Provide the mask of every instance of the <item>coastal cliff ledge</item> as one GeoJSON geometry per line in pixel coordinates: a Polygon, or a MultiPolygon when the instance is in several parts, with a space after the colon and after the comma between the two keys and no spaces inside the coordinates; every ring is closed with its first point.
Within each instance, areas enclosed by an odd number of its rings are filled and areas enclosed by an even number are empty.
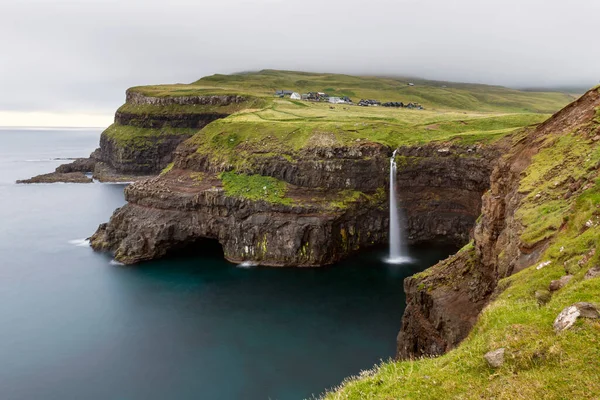
{"type": "MultiPolygon", "coordinates": [[[[214,152],[205,151],[196,145],[206,140],[196,136],[180,146],[173,163],[161,176],[131,185],[125,192],[128,204],[115,212],[109,223],[101,225],[90,241],[95,250],[112,251],[119,262],[133,263],[162,257],[184,247],[195,246],[198,252],[202,251],[202,240],[215,239],[222,245],[226,258],[234,263],[247,262],[271,266],[319,266],[334,263],[359,250],[387,242],[389,221],[388,210],[388,171],[391,148],[380,144],[363,141],[350,145],[306,147],[298,159],[272,154],[248,152],[237,168],[232,169],[230,164],[214,162],[214,152]]],[[[399,199],[406,204],[407,230],[413,243],[436,240],[461,245],[468,241],[469,233],[479,213],[481,195],[489,186],[489,171],[500,151],[493,147],[428,144],[423,146],[399,148],[397,160],[410,158],[410,162],[403,162],[398,170],[399,199]]]]}

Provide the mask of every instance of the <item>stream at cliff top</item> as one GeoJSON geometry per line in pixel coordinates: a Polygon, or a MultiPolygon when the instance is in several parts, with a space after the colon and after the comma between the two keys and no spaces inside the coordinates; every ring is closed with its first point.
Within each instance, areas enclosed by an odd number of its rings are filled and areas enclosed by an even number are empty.
{"type": "Polygon", "coordinates": [[[218,245],[208,254],[152,262],[136,267],[115,266],[108,255],[96,253],[76,240],[92,235],[98,224],[107,221],[114,209],[124,204],[122,184],[64,184],[16,185],[13,181],[51,171],[62,162],[53,159],[86,156],[97,146],[100,130],[0,130],[0,399],[300,399],[316,395],[382,360],[393,356],[405,300],[402,285],[404,278],[429,266],[456,250],[445,246],[410,247],[413,264],[386,265],[387,248],[365,252],[335,266],[317,269],[240,268],[224,261],[218,245]]]}

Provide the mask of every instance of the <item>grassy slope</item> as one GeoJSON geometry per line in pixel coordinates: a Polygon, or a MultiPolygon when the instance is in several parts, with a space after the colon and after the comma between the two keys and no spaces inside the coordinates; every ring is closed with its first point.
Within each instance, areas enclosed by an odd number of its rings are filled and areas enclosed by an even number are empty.
{"type": "Polygon", "coordinates": [[[188,136],[197,133],[197,129],[165,127],[159,129],[143,128],[132,126],[125,126],[114,123],[107,128],[103,133],[120,145],[142,149],[153,147],[162,140],[171,136],[184,135],[188,136]]]}
{"type": "MultiPolygon", "coordinates": [[[[318,144],[324,141],[330,144],[347,143],[357,139],[371,140],[391,146],[420,143],[436,140],[451,140],[455,138],[468,143],[489,142],[517,128],[543,121],[549,113],[559,109],[572,99],[569,95],[558,93],[525,92],[494,86],[423,81],[414,81],[416,86],[407,86],[407,81],[400,79],[266,70],[256,73],[208,76],[192,84],[145,86],[129,89],[151,96],[174,96],[240,94],[248,97],[248,102],[227,106],[137,106],[125,104],[118,111],[139,114],[141,119],[147,115],[174,115],[221,112],[234,115],[226,119],[214,122],[204,129],[197,139],[205,150],[215,152],[215,156],[221,158],[230,156],[219,152],[223,147],[219,137],[227,136],[229,153],[234,156],[238,154],[230,145],[244,142],[246,151],[251,147],[260,147],[263,141],[270,140],[271,151],[290,155],[307,144],[318,144]],[[354,98],[375,98],[384,101],[420,102],[426,107],[426,111],[337,105],[333,110],[328,104],[286,100],[273,98],[273,92],[281,88],[301,91],[325,91],[331,94],[348,95],[354,98]]],[[[139,133],[146,137],[165,134],[159,130],[134,130],[114,126],[107,132],[122,142],[137,143],[133,137],[139,133]]]]}
{"type": "MultiPolygon", "coordinates": [[[[542,122],[549,115],[543,113],[555,111],[572,99],[567,95],[556,93],[533,93],[492,86],[423,81],[414,81],[417,86],[407,87],[407,81],[400,79],[266,70],[256,73],[208,76],[188,85],[180,84],[136,87],[131,89],[149,96],[175,96],[240,94],[249,98],[245,103],[226,106],[161,106],[124,104],[118,111],[139,114],[142,119],[148,114],[161,116],[218,112],[233,113],[230,117],[213,122],[197,133],[190,141],[197,150],[216,164],[227,165],[239,174],[238,179],[230,179],[227,184],[232,187],[243,185],[250,187],[258,180],[243,174],[248,162],[260,162],[261,157],[281,156],[294,161],[305,147],[351,145],[367,140],[381,143],[392,148],[402,145],[420,144],[432,141],[448,141],[469,144],[491,142],[521,127],[542,122]],[[274,98],[273,94],[276,89],[289,89],[302,92],[325,91],[330,94],[347,95],[357,100],[361,98],[374,98],[386,101],[421,102],[427,110],[394,109],[381,107],[362,107],[298,101],[274,98]]],[[[157,129],[141,129],[114,125],[106,132],[120,143],[136,146],[145,146],[154,134],[158,140],[166,134],[192,134],[193,130],[167,128],[157,129]]],[[[275,196],[272,201],[287,202],[286,196],[275,196]]],[[[232,190],[229,192],[252,197],[250,193],[232,190]]]]}
{"type": "Polygon", "coordinates": [[[552,113],[573,100],[571,95],[554,92],[525,92],[498,86],[494,86],[385,77],[364,77],[335,74],[324,74],[287,71],[264,70],[259,72],[228,75],[214,75],[202,78],[190,85],[163,85],[132,88],[145,94],[156,96],[172,96],[241,93],[263,96],[272,96],[275,90],[281,89],[292,90],[302,93],[313,91],[324,91],[331,95],[346,95],[357,101],[361,98],[371,98],[388,101],[418,102],[430,109],[493,112],[525,112],[552,113]],[[408,86],[407,82],[414,82],[416,86],[408,86]]]}
{"type": "Polygon", "coordinates": [[[269,104],[264,98],[253,96],[247,96],[247,101],[222,106],[216,105],[179,105],[175,104],[171,105],[136,105],[126,103],[119,108],[118,112],[146,115],[171,115],[194,114],[221,113],[219,114],[232,114],[239,111],[249,109],[261,109],[269,104]]]}
{"type": "Polygon", "coordinates": [[[289,100],[277,99],[271,102],[270,106],[259,110],[248,110],[211,123],[189,141],[197,147],[197,151],[210,157],[214,162],[227,163],[238,167],[249,159],[251,155],[257,156],[282,155],[293,159],[305,147],[351,145],[366,140],[381,143],[392,148],[402,145],[420,144],[432,141],[449,141],[467,143],[485,143],[493,141],[520,127],[541,122],[548,117],[544,114],[496,114],[423,111],[337,106],[333,110],[326,104],[308,102],[300,106],[289,100]]]}
{"type": "MultiPolygon", "coordinates": [[[[210,112],[237,113],[225,120],[218,121],[206,127],[202,135],[209,138],[226,133],[236,135],[240,140],[258,143],[270,135],[276,139],[272,150],[289,153],[312,141],[312,136],[318,142],[324,132],[337,143],[345,143],[358,139],[373,140],[391,146],[402,144],[422,143],[433,140],[448,140],[457,135],[467,142],[490,141],[519,127],[540,122],[546,118],[548,113],[554,112],[572,100],[570,95],[560,93],[526,92],[494,86],[413,80],[416,86],[407,86],[408,80],[376,77],[359,77],[336,74],[320,74],[266,70],[260,72],[229,75],[215,75],[203,78],[191,84],[145,86],[129,89],[151,96],[174,96],[240,94],[250,98],[245,104],[221,107],[209,106],[136,106],[125,104],[119,111],[147,115],[161,115],[210,112]],[[426,111],[336,105],[332,110],[328,104],[274,99],[273,94],[276,89],[289,89],[301,92],[314,91],[325,91],[331,94],[351,96],[355,101],[361,98],[374,98],[384,101],[420,102],[426,107],[426,111]]],[[[132,133],[126,131],[121,138],[132,133]]]]}
{"type": "MultiPolygon", "coordinates": [[[[533,160],[521,182],[519,191],[527,194],[517,215],[526,227],[520,239],[527,244],[549,239],[551,244],[540,259],[551,264],[539,270],[533,266],[499,282],[506,290],[484,310],[471,334],[458,348],[439,358],[414,361],[388,362],[347,382],[325,397],[332,399],[464,398],[469,399],[491,398],[500,399],[576,399],[597,398],[600,389],[600,321],[580,319],[573,328],[556,336],[551,324],[562,309],[578,301],[600,302],[600,278],[583,280],[585,272],[600,262],[600,252],[596,252],[600,243],[600,175],[597,167],[600,163],[600,146],[592,140],[576,133],[560,137],[548,136],[545,148],[533,160]],[[553,295],[547,304],[539,305],[534,293],[547,291],[550,281],[561,277],[567,272],[575,277],[568,285],[553,295]],[[484,353],[502,347],[506,348],[506,364],[495,370],[489,368],[483,358],[484,353]],[[581,182],[584,189],[577,195],[564,199],[573,182],[581,182]]],[[[600,109],[596,124],[595,130],[600,128],[600,109]]],[[[470,245],[460,251],[473,252],[470,245]]]]}

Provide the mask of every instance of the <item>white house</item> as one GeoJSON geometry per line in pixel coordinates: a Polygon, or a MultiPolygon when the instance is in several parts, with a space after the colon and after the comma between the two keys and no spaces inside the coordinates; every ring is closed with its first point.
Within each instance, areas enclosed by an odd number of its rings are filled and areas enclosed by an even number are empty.
{"type": "Polygon", "coordinates": [[[290,97],[290,99],[300,100],[301,99],[301,95],[298,93],[297,92],[293,92],[290,97]]]}

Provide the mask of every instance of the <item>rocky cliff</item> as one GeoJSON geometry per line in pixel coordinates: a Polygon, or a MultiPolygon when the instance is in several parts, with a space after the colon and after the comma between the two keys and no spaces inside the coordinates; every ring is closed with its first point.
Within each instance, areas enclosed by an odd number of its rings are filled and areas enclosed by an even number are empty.
{"type": "Polygon", "coordinates": [[[398,149],[397,158],[398,171],[397,176],[398,197],[402,208],[407,216],[407,229],[409,241],[414,242],[441,241],[461,246],[469,241],[470,234],[481,209],[481,196],[489,187],[491,171],[504,146],[504,142],[498,142],[494,146],[474,145],[470,146],[460,145],[432,144],[421,146],[403,146],[398,149]]]}
{"type": "MultiPolygon", "coordinates": [[[[211,140],[202,131],[178,147],[172,167],[159,177],[132,185],[126,189],[127,205],[116,212],[108,223],[102,225],[92,238],[94,249],[114,252],[116,259],[127,264],[161,257],[185,246],[196,246],[200,252],[202,239],[217,239],[221,244],[227,259],[234,262],[249,262],[274,266],[319,266],[333,263],[360,249],[387,242],[388,226],[387,193],[391,147],[368,141],[360,141],[347,144],[333,144],[319,133],[297,152],[288,154],[265,152],[259,144],[242,142],[237,153],[244,150],[244,158],[219,157],[214,149],[202,147],[211,140]],[[241,184],[237,189],[231,179],[241,184]]],[[[445,240],[457,244],[464,244],[479,213],[481,196],[488,186],[491,166],[499,153],[495,147],[430,144],[421,146],[401,148],[398,153],[400,198],[405,206],[407,214],[407,225],[411,241],[445,240]]]]}
{"type": "Polygon", "coordinates": [[[251,96],[231,95],[173,96],[161,97],[145,95],[134,88],[127,91],[125,104],[116,111],[114,123],[101,134],[99,159],[118,174],[141,175],[157,174],[172,161],[174,151],[178,145],[215,120],[224,118],[239,110],[260,104],[261,100],[251,96]]]}
{"type": "MultiPolygon", "coordinates": [[[[591,187],[598,174],[595,145],[600,138],[600,121],[596,110],[600,105],[600,92],[592,90],[537,127],[522,132],[513,136],[513,143],[504,156],[500,158],[491,175],[491,186],[484,196],[481,217],[474,230],[473,242],[454,256],[425,271],[405,280],[407,305],[398,339],[398,358],[410,358],[442,354],[455,346],[465,338],[477,320],[478,315],[498,288],[500,280],[534,264],[552,243],[556,234],[567,226],[568,214],[574,210],[576,198],[591,187]]],[[[587,263],[590,257],[587,249],[577,256],[587,263]]],[[[563,257],[570,253],[562,246],[563,257]]]]}
{"type": "Polygon", "coordinates": [[[134,181],[144,177],[156,175],[172,161],[174,152],[178,145],[192,136],[205,126],[216,120],[224,118],[240,110],[263,105],[264,101],[254,96],[234,94],[175,95],[165,96],[144,94],[141,88],[132,88],[126,91],[126,102],[116,111],[114,123],[102,132],[98,149],[87,158],[59,166],[55,172],[20,181],[18,183],[87,182],[93,181],[85,174],[93,174],[94,178],[100,181],[134,181]]]}

